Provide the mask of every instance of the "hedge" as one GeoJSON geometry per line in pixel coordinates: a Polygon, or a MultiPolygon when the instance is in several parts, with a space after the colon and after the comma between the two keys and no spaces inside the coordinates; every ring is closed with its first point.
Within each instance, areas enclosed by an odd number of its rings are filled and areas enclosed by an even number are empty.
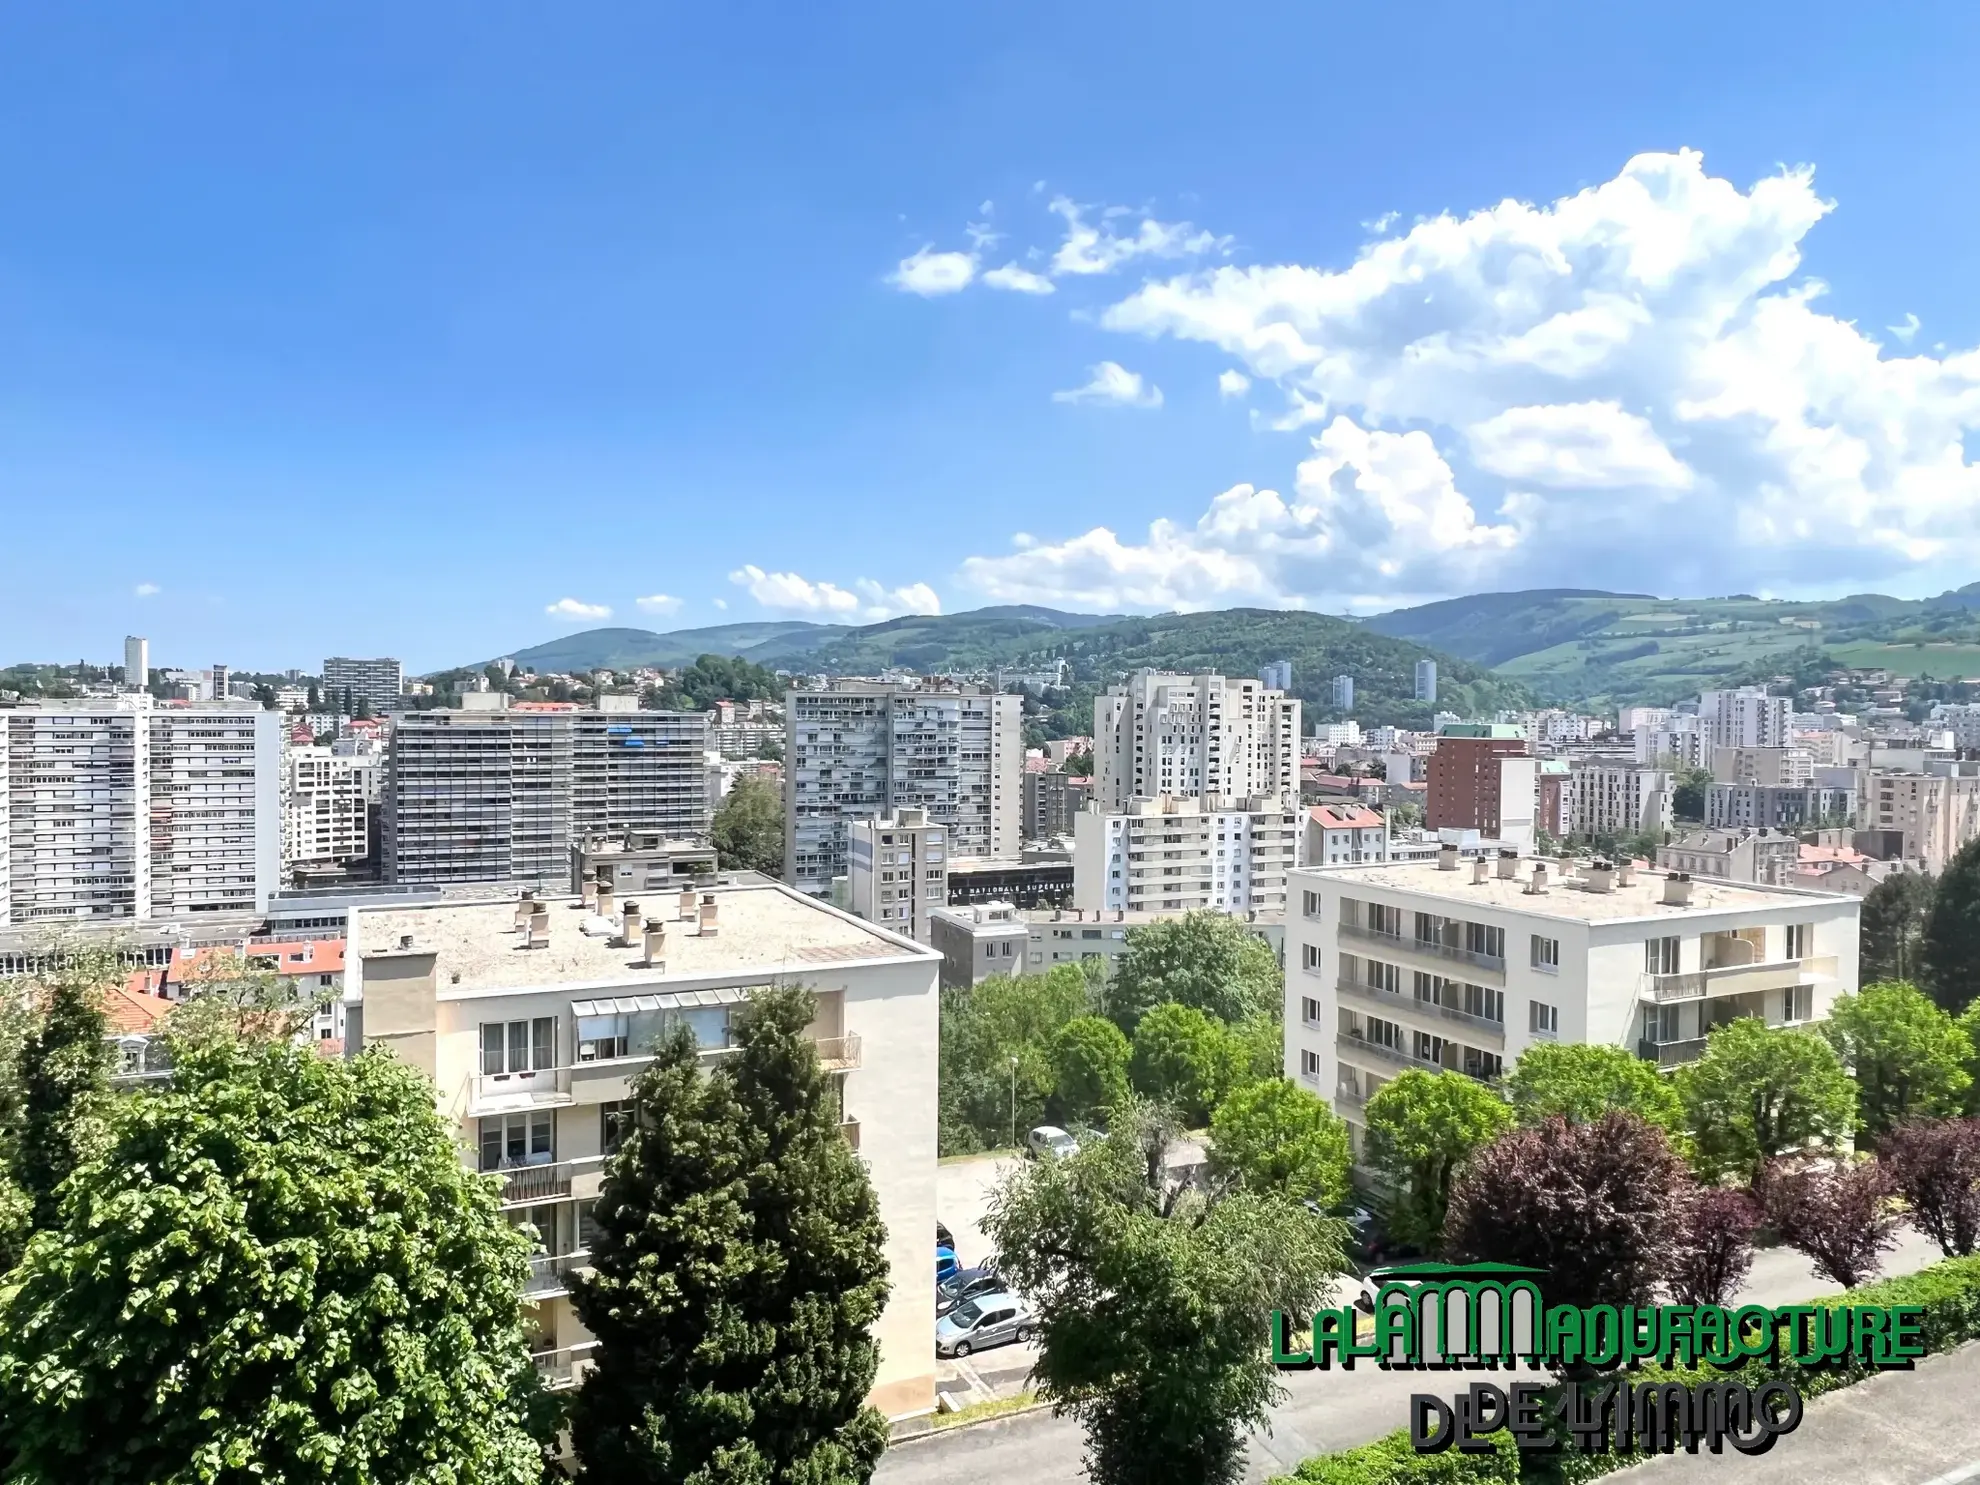
{"type": "MultiPolygon", "coordinates": [[[[1309,1458],[1288,1479],[1307,1485],[1576,1485],[1638,1462],[1644,1454],[1585,1453],[1566,1444],[1559,1450],[1519,1452],[1504,1431],[1491,1435],[1492,1453],[1419,1455],[1411,1451],[1406,1428],[1359,1448],[1309,1458]]],[[[1980,1337],[1980,1256],[1946,1260],[1918,1272],[1813,1301],[1817,1305],[1916,1305],[1922,1309],[1920,1333],[1926,1353],[1943,1352],[1980,1337]]],[[[1794,1384],[1806,1400],[1865,1379],[1874,1370],[1859,1362],[1824,1367],[1755,1359],[1733,1369],[1645,1367],[1631,1373],[1631,1380],[1693,1382],[1733,1379],[1754,1386],[1771,1379],[1794,1384]]]]}

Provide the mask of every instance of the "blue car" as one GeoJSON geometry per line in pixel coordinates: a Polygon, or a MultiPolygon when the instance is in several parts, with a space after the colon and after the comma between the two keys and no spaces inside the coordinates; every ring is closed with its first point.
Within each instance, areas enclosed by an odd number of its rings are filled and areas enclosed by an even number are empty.
{"type": "Polygon", "coordinates": [[[936,1281],[938,1285],[960,1271],[960,1265],[953,1249],[947,1246],[938,1246],[936,1250],[936,1281]]]}

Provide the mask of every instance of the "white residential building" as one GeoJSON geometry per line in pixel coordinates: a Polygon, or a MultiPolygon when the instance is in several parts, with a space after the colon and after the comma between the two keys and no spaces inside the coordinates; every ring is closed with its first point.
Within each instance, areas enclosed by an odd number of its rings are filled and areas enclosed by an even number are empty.
{"type": "Polygon", "coordinates": [[[1639,764],[1667,765],[1673,768],[1710,768],[1714,746],[1710,730],[1702,726],[1697,717],[1677,716],[1664,725],[1640,723],[1633,729],[1634,759],[1639,764]]]}
{"type": "Polygon", "coordinates": [[[1297,794],[1299,783],[1300,702],[1255,680],[1202,673],[1187,675],[1144,669],[1095,700],[1095,806],[1103,810],[1122,811],[1134,800],[1168,796],[1203,800],[1297,794]]]}
{"type": "Polygon", "coordinates": [[[149,648],[148,639],[136,636],[127,636],[124,642],[124,690],[136,692],[145,692],[149,683],[149,648]]]}
{"type": "Polygon", "coordinates": [[[1266,664],[1259,670],[1258,677],[1262,685],[1269,689],[1288,693],[1292,688],[1292,664],[1288,659],[1266,664]]]}
{"type": "Polygon", "coordinates": [[[341,865],[368,857],[373,845],[373,816],[382,799],[387,760],[381,750],[360,751],[338,747],[290,745],[283,755],[282,809],[284,866],[313,865],[341,865]]]}
{"type": "Polygon", "coordinates": [[[948,904],[949,827],[932,822],[921,809],[903,809],[895,815],[848,822],[848,900],[854,915],[925,944],[930,942],[930,912],[948,904]]]}
{"type": "Polygon", "coordinates": [[[1584,838],[1631,835],[1643,831],[1667,832],[1672,826],[1673,776],[1664,770],[1633,765],[1591,765],[1573,769],[1566,797],[1571,834],[1584,838]]]}
{"type": "Polygon", "coordinates": [[[932,1272],[936,1203],[938,954],[782,886],[726,883],[646,902],[608,922],[564,896],[519,906],[515,896],[354,911],[344,979],[345,1049],[383,1046],[435,1080],[437,1109],[455,1126],[467,1165],[505,1178],[501,1199],[508,1220],[529,1232],[536,1248],[524,1290],[524,1315],[538,1369],[553,1387],[579,1381],[595,1348],[568,1297],[569,1278],[587,1266],[604,1163],[626,1132],[633,1086],[659,1036],[685,1024],[712,1064],[733,1044],[732,1019],[765,985],[801,984],[819,997],[812,1033],[840,1104],[843,1132],[869,1170],[886,1230],[886,1258],[897,1281],[874,1327],[880,1359],[869,1401],[892,1420],[926,1414],[935,1408],[933,1285],[901,1281],[932,1272]]]}
{"type": "Polygon", "coordinates": [[[280,883],[280,716],[251,706],[206,703],[160,706],[138,692],[83,701],[48,702],[0,711],[7,761],[0,799],[8,852],[4,920],[20,926],[43,920],[137,920],[222,912],[261,913],[280,883]]]}
{"type": "Polygon", "coordinates": [[[1336,709],[1344,713],[1352,712],[1355,705],[1355,681],[1352,675],[1342,675],[1334,678],[1332,685],[1333,704],[1336,709]]]}
{"type": "Polygon", "coordinates": [[[1432,703],[1437,701],[1438,666],[1434,660],[1425,659],[1416,661],[1414,679],[1414,698],[1432,703]]]}
{"type": "Polygon", "coordinates": [[[1858,900],[1831,894],[1658,875],[1628,867],[1559,878],[1559,863],[1506,858],[1460,863],[1453,848],[1436,862],[1300,869],[1292,877],[1294,905],[1287,915],[1286,1074],[1327,1098],[1347,1120],[1359,1155],[1367,1098],[1402,1070],[1454,1071],[1489,1080],[1502,1076],[1528,1047],[1550,1040],[1630,1048],[1662,1067],[1696,1059],[1710,1027],[1744,1014],[1795,1025],[1826,1018],[1836,998],[1857,988],[1858,900]]]}
{"type": "Polygon", "coordinates": [[[1815,763],[1813,753],[1805,747],[1722,747],[1714,747],[1711,766],[1715,782],[1792,787],[1805,787],[1813,783],[1815,763]]]}
{"type": "Polygon", "coordinates": [[[1075,819],[1074,906],[1085,911],[1173,912],[1207,908],[1231,912],[1284,910],[1287,877],[1297,860],[1301,825],[1296,807],[1282,796],[1269,795],[1211,805],[1195,798],[1136,799],[1124,810],[1083,809],[1075,819]]]}
{"type": "Polygon", "coordinates": [[[399,709],[405,688],[403,664],[395,658],[363,659],[333,656],[323,661],[322,700],[332,711],[342,709],[348,698],[353,711],[357,702],[364,701],[373,714],[380,715],[399,709]]]}
{"type": "Polygon", "coordinates": [[[1791,740],[1792,699],[1771,696],[1761,687],[1746,687],[1737,689],[1701,692],[1699,708],[1700,725],[1716,747],[1749,748],[1785,747],[1791,740]]]}
{"type": "MultiPolygon", "coordinates": [[[[943,955],[943,987],[968,987],[994,975],[1043,974],[1060,965],[1096,966],[1102,975],[1111,975],[1116,962],[1128,951],[1128,936],[1133,929],[1177,917],[1177,912],[1088,912],[1076,909],[1020,909],[1005,901],[954,905],[931,913],[931,943],[943,955]]],[[[1246,913],[1237,918],[1248,933],[1266,943],[1283,965],[1285,914],[1278,911],[1246,913]]]]}
{"type": "Polygon", "coordinates": [[[867,681],[839,681],[824,689],[790,691],[785,705],[786,835],[785,880],[813,895],[827,894],[834,878],[848,874],[849,823],[914,808],[947,832],[953,856],[1017,857],[1023,841],[1023,745],[1021,697],[972,688],[920,688],[867,681]]]}
{"type": "Polygon", "coordinates": [[[1331,865],[1386,861],[1390,858],[1390,838],[1386,816],[1361,804],[1343,802],[1318,804],[1305,808],[1299,865],[1331,865]]]}

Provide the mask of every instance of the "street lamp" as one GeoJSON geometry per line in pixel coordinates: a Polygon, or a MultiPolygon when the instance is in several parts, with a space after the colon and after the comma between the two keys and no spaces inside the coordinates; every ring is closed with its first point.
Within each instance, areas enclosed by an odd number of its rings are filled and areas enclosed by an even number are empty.
{"type": "Polygon", "coordinates": [[[1010,1074],[1010,1147],[1015,1148],[1017,1144],[1015,1132],[1015,1083],[1019,1060],[1016,1055],[1010,1055],[1008,1059],[1010,1074]]]}

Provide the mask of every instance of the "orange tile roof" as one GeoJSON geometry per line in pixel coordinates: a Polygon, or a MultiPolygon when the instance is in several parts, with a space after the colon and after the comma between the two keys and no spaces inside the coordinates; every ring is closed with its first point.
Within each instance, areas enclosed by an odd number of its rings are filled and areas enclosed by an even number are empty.
{"type": "Polygon", "coordinates": [[[1362,805],[1351,803],[1334,803],[1309,806],[1308,816],[1325,828],[1349,829],[1381,828],[1384,822],[1383,817],[1375,811],[1362,805]]]}
{"type": "Polygon", "coordinates": [[[104,1009],[110,1031],[120,1035],[147,1034],[153,1032],[170,1010],[172,1003],[144,989],[149,971],[142,971],[132,975],[130,985],[113,985],[106,991],[104,1009]]]}

